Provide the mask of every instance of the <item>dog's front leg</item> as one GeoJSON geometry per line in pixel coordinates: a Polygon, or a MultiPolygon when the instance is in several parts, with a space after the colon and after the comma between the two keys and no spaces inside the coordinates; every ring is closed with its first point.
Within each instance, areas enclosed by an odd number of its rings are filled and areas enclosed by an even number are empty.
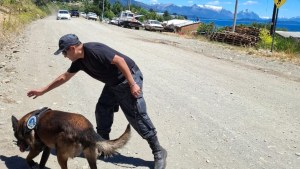
{"type": "Polygon", "coordinates": [[[50,153],[50,148],[46,146],[45,145],[43,152],[40,162],[39,167],[40,169],[44,169],[46,163],[49,157],[50,153]]]}
{"type": "Polygon", "coordinates": [[[33,157],[34,158],[41,152],[34,149],[31,149],[29,152],[29,153],[26,158],[27,164],[28,164],[30,168],[34,169],[37,168],[38,164],[37,163],[33,161],[33,157]]]}

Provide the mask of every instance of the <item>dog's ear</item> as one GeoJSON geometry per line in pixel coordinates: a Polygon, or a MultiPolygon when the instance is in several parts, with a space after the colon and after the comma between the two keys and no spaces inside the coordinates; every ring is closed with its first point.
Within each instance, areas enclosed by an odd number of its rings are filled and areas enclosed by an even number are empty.
{"type": "Polygon", "coordinates": [[[14,131],[18,130],[17,129],[18,123],[18,119],[14,116],[12,114],[12,119],[11,117],[12,122],[12,126],[14,131]]]}

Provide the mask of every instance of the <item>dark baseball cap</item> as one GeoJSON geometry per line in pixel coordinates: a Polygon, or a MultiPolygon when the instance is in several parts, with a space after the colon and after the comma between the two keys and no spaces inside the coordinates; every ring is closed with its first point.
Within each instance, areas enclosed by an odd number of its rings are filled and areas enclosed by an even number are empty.
{"type": "Polygon", "coordinates": [[[67,34],[63,36],[59,39],[59,48],[54,54],[54,55],[58,55],[59,54],[64,50],[73,45],[76,45],[81,43],[78,38],[75,34],[67,34]]]}

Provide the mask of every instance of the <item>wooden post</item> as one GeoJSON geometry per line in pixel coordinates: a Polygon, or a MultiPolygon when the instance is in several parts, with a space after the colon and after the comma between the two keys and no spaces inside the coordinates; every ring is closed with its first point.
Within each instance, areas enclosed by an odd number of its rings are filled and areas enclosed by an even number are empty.
{"type": "Polygon", "coordinates": [[[274,39],[276,28],[276,26],[278,15],[279,10],[276,5],[276,16],[274,21],[274,25],[272,35],[272,41],[271,52],[273,52],[274,44],[274,39]]]}
{"type": "Polygon", "coordinates": [[[270,30],[270,35],[273,35],[273,31],[275,23],[276,11],[277,7],[274,3],[273,11],[272,20],[272,22],[270,30]]]}
{"type": "Polygon", "coordinates": [[[236,22],[237,8],[238,4],[238,0],[236,0],[235,9],[234,16],[234,20],[233,25],[232,32],[235,32],[236,22]]]}

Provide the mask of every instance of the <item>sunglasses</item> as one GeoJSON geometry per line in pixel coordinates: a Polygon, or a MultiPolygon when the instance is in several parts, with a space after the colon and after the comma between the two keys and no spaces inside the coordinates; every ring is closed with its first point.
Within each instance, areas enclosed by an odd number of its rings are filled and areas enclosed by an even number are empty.
{"type": "Polygon", "coordinates": [[[66,56],[67,54],[68,49],[69,51],[69,47],[67,48],[66,49],[62,51],[62,54],[66,56]]]}

